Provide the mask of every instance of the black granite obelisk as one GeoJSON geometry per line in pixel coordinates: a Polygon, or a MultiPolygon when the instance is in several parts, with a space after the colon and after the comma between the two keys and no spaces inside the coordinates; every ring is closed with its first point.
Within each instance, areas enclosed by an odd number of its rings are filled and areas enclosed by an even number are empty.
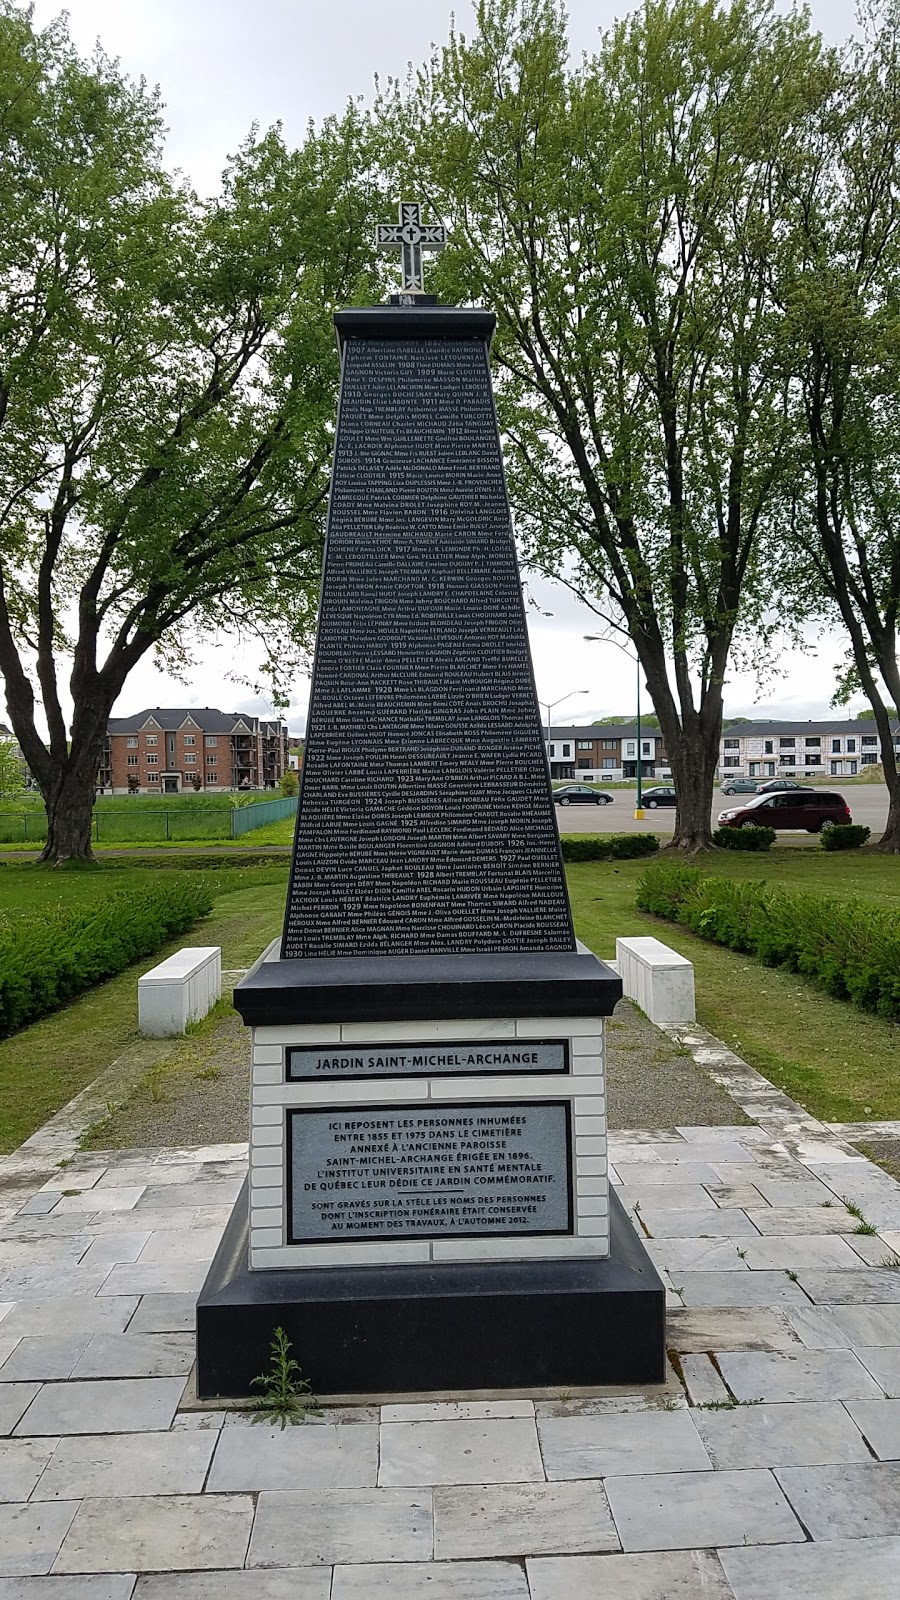
{"type": "Polygon", "coordinates": [[[342,376],[308,731],[284,933],[235,989],[235,1005],[254,1032],[249,1193],[238,1202],[198,1304],[198,1393],[239,1396],[263,1367],[273,1328],[286,1327],[305,1372],[320,1395],[660,1381],[665,1367],[663,1286],[607,1185],[603,1022],[622,992],[618,977],[575,941],[543,747],[489,368],[492,313],[420,303],[422,247],[439,249],[444,230],[422,227],[418,207],[405,204],[381,241],[401,250],[412,302],[336,314],[342,376]]]}

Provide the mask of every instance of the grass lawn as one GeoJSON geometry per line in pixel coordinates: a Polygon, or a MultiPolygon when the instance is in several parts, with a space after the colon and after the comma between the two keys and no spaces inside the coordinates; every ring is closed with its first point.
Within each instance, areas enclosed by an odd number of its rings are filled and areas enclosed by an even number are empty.
{"type": "MultiPolygon", "coordinates": [[[[647,861],[569,864],[567,872],[577,932],[600,956],[613,954],[616,935],[651,932],[695,962],[698,1020],[818,1117],[844,1121],[900,1117],[900,1028],[828,997],[798,976],[764,968],[751,958],[704,942],[677,925],[661,922],[635,910],[634,890],[647,861]]],[[[221,944],[223,967],[247,967],[281,928],[289,861],[224,867],[209,857],[197,857],[218,893],[212,914],[170,946],[91,991],[57,1013],[0,1043],[0,1153],[11,1150],[138,1040],[136,985],[138,974],[185,942],[221,944]]],[[[895,857],[776,848],[764,856],[719,853],[708,858],[708,869],[724,875],[765,878],[770,884],[844,896],[858,895],[900,908],[900,862],[895,857]]],[[[41,906],[89,899],[144,883],[147,870],[186,870],[185,860],[135,862],[111,859],[96,867],[55,871],[30,865],[0,864],[0,917],[14,917],[41,906]]],[[[259,834],[285,828],[289,839],[294,823],[291,819],[259,834]]]]}
{"type": "MultiPolygon", "coordinates": [[[[755,959],[706,942],[682,927],[650,917],[635,909],[634,885],[648,863],[636,862],[570,864],[567,873],[577,932],[600,956],[612,956],[616,935],[651,933],[694,962],[698,1020],[813,1114],[825,1120],[845,1121],[900,1118],[900,1027],[828,997],[802,976],[764,967],[755,959]]],[[[766,855],[716,853],[700,863],[721,876],[763,878],[773,887],[800,889],[842,897],[857,896],[900,908],[900,861],[893,857],[855,852],[829,854],[775,847],[766,855]]]]}
{"type": "MultiPolygon", "coordinates": [[[[287,866],[248,866],[204,873],[215,882],[218,894],[212,913],[187,933],[112,979],[92,989],[59,1011],[0,1042],[0,1152],[7,1154],[139,1039],[137,1024],[137,977],[186,943],[221,944],[223,968],[248,966],[280,929],[283,914],[287,866]]],[[[0,867],[0,915],[14,916],[39,906],[90,899],[146,883],[147,868],[110,864],[102,868],[53,872],[30,867],[0,867]]]]}

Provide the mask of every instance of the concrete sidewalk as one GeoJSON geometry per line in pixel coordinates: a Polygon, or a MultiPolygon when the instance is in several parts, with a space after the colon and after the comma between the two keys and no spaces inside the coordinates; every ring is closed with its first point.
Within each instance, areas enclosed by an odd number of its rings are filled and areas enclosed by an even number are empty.
{"type": "Polygon", "coordinates": [[[723,1126],[612,1135],[613,1177],[669,1287],[672,1372],[665,1388],[630,1394],[474,1397],[340,1408],[283,1433],[222,1410],[192,1410],[184,1395],[193,1361],[193,1304],[244,1172],[244,1146],[84,1155],[30,1189],[18,1154],[1,1163],[8,1185],[0,1248],[0,1600],[363,1600],[608,1600],[893,1600],[900,1587],[900,1250],[900,1186],[835,1134],[806,1118],[797,1127],[723,1126]]]}

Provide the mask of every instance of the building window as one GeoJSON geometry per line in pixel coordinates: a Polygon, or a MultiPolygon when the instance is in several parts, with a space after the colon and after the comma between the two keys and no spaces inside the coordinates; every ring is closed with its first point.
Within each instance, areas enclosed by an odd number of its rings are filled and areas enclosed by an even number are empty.
{"type": "Polygon", "coordinates": [[[563,758],[571,758],[571,743],[565,743],[562,747],[562,754],[563,758]]]}
{"type": "Polygon", "coordinates": [[[578,769],[590,770],[592,763],[590,758],[579,758],[576,763],[578,769]]]}
{"type": "Polygon", "coordinates": [[[653,747],[650,740],[642,740],[642,758],[652,758],[653,754],[653,747]]]}
{"type": "Polygon", "coordinates": [[[739,739],[733,738],[726,738],[722,741],[725,749],[739,750],[740,745],[739,739]]]}
{"type": "Polygon", "coordinates": [[[796,741],[794,737],[779,737],[779,749],[794,749],[796,741]]]}
{"type": "Polygon", "coordinates": [[[126,742],[129,749],[138,747],[139,742],[137,736],[129,736],[126,742]]]}
{"type": "Polygon", "coordinates": [[[192,753],[185,753],[184,758],[185,764],[196,764],[196,754],[192,753]]]}
{"type": "Polygon", "coordinates": [[[774,754],[774,740],[764,740],[764,754],[774,754]]]}
{"type": "Polygon", "coordinates": [[[217,746],[217,738],[214,736],[205,736],[204,743],[206,748],[213,748],[217,746]]]}
{"type": "Polygon", "coordinates": [[[146,775],[148,783],[159,783],[159,774],[150,772],[146,775]]]}
{"type": "Polygon", "coordinates": [[[145,737],[147,747],[156,747],[158,743],[158,735],[146,735],[145,737]]]}
{"type": "Polygon", "coordinates": [[[846,749],[848,753],[856,753],[856,739],[852,737],[848,737],[846,741],[846,749]]]}
{"type": "Polygon", "coordinates": [[[821,747],[821,737],[806,737],[805,742],[807,749],[811,747],[817,748],[821,747]]]}
{"type": "Polygon", "coordinates": [[[875,764],[878,758],[876,752],[863,752],[860,759],[862,764],[875,764]]]}
{"type": "Polygon", "coordinates": [[[556,751],[555,746],[552,742],[548,747],[548,752],[551,759],[555,758],[556,751]]]}
{"type": "Polygon", "coordinates": [[[862,747],[872,747],[877,745],[877,736],[862,736],[861,741],[862,747]]]}
{"type": "Polygon", "coordinates": [[[821,753],[807,751],[805,758],[807,765],[822,764],[822,757],[821,753]]]}
{"type": "Polygon", "coordinates": [[[738,753],[726,753],[723,757],[723,765],[728,766],[733,766],[738,765],[740,761],[740,757],[738,753]]]}
{"type": "Polygon", "coordinates": [[[196,742],[196,739],[194,735],[184,735],[184,742],[185,746],[194,746],[196,742]]]}
{"type": "Polygon", "coordinates": [[[214,754],[206,754],[206,762],[207,766],[215,766],[217,763],[217,756],[214,754]]]}
{"type": "Polygon", "coordinates": [[[603,757],[601,763],[603,770],[613,770],[616,768],[617,764],[615,757],[603,757]]]}
{"type": "Polygon", "coordinates": [[[138,763],[138,755],[127,755],[127,765],[130,767],[137,767],[138,763]]]}
{"type": "Polygon", "coordinates": [[[158,764],[158,755],[152,753],[147,755],[146,759],[148,765],[154,765],[158,764]]]}
{"type": "Polygon", "coordinates": [[[602,744],[602,749],[614,751],[618,742],[614,739],[603,739],[602,744]]]}
{"type": "Polygon", "coordinates": [[[636,755],[636,742],[633,740],[628,740],[625,745],[625,753],[627,757],[634,758],[636,755]]]}
{"type": "Polygon", "coordinates": [[[831,749],[833,753],[840,753],[841,749],[841,742],[840,738],[832,738],[831,745],[831,749]]]}
{"type": "Polygon", "coordinates": [[[593,747],[593,743],[590,739],[586,741],[577,741],[577,749],[583,751],[591,751],[593,747]]]}

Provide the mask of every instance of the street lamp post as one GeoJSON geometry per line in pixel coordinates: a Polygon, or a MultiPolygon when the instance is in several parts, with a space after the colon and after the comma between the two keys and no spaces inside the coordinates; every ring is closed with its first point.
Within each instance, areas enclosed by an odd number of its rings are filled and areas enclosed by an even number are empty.
{"type": "MultiPolygon", "coordinates": [[[[539,707],[547,713],[547,743],[548,746],[551,734],[551,713],[554,708],[570,698],[576,696],[590,694],[589,690],[581,690],[577,691],[570,691],[564,696],[553,702],[546,703],[538,701],[539,707]]],[[[549,770],[549,749],[547,755],[549,770]]]]}
{"type": "Polygon", "coordinates": [[[642,772],[641,735],[641,704],[640,699],[641,677],[641,667],[639,658],[627,650],[617,640],[604,636],[584,635],[585,641],[611,643],[636,664],[636,749],[637,753],[636,770],[636,804],[634,814],[636,820],[644,820],[644,811],[642,803],[642,772]]]}

